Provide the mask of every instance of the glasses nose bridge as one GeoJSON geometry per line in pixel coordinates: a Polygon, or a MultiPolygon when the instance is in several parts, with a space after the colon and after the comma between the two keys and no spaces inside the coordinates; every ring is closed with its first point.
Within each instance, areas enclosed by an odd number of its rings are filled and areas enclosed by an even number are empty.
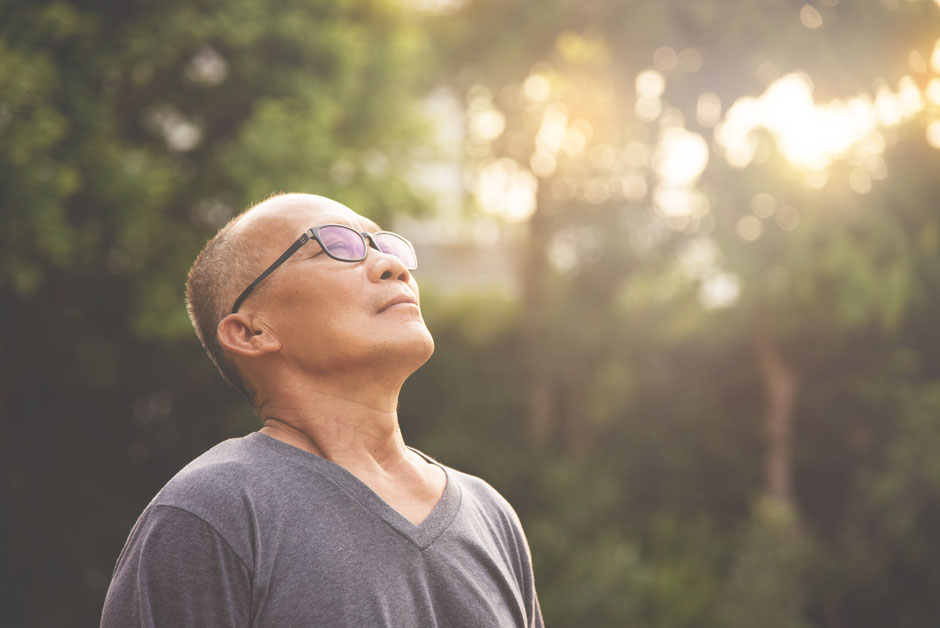
{"type": "Polygon", "coordinates": [[[360,234],[366,241],[369,246],[374,249],[378,251],[382,252],[376,241],[373,233],[365,231],[360,232],[360,234]]]}

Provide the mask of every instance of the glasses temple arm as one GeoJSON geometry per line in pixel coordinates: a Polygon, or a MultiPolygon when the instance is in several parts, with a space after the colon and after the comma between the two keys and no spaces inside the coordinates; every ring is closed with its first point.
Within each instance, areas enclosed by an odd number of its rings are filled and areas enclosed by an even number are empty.
{"type": "Polygon", "coordinates": [[[245,300],[256,286],[282,264],[310,239],[309,233],[305,232],[278,258],[250,284],[245,289],[236,300],[233,306],[231,313],[236,313],[239,308],[241,303],[245,300]]]}

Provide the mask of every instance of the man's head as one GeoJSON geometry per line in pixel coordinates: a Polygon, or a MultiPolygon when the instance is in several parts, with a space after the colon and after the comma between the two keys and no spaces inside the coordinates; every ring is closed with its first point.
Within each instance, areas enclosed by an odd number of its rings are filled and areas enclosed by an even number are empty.
{"type": "Polygon", "coordinates": [[[273,197],[246,211],[220,230],[195,260],[187,285],[187,305],[197,334],[226,380],[253,401],[263,377],[274,369],[285,369],[291,376],[328,378],[396,364],[412,371],[429,357],[434,347],[417,307],[418,287],[401,258],[370,248],[362,261],[345,262],[329,257],[315,239],[304,243],[246,296],[232,314],[234,302],[245,289],[308,229],[326,224],[346,225],[358,232],[378,232],[377,225],[335,201],[313,195],[291,194],[273,197]]]}

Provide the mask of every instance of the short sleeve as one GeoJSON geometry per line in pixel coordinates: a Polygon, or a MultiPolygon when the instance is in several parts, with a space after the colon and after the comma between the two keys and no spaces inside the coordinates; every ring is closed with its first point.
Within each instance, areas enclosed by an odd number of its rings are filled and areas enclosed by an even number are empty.
{"type": "Polygon", "coordinates": [[[516,548],[518,558],[520,562],[519,569],[519,585],[525,601],[527,616],[527,628],[544,628],[543,620],[540,606],[535,586],[531,552],[519,518],[508,502],[504,502],[512,523],[512,533],[516,548]]]}
{"type": "Polygon", "coordinates": [[[218,532],[201,518],[185,510],[171,506],[157,505],[147,509],[135,526],[118,560],[106,598],[101,621],[102,628],[135,626],[156,628],[200,626],[215,627],[241,627],[250,625],[251,607],[251,578],[245,563],[218,532]]]}

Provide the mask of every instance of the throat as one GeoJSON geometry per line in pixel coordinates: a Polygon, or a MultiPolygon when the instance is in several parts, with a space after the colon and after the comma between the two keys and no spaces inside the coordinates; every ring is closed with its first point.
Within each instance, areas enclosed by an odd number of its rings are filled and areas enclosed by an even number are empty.
{"type": "Polygon", "coordinates": [[[444,471],[436,465],[421,461],[426,468],[421,470],[421,478],[417,481],[408,478],[395,479],[387,477],[379,477],[368,474],[359,475],[354,471],[350,471],[355,475],[390,507],[417,527],[434,511],[444,494],[447,480],[444,471]]]}

